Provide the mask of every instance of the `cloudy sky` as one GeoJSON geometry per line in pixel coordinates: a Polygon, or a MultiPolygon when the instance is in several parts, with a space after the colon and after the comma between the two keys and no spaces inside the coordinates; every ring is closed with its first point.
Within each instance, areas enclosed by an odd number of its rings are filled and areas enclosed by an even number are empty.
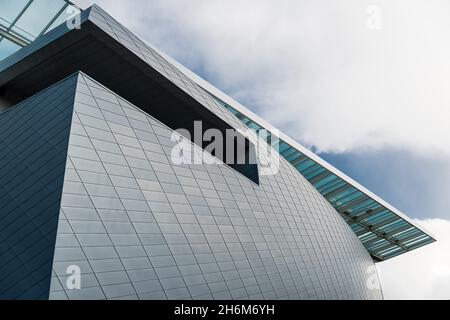
{"type": "MultiPolygon", "coordinates": [[[[97,0],[96,2],[143,39],[161,49],[300,142],[317,152],[324,158],[410,216],[437,236],[439,242],[378,265],[386,299],[429,298],[450,299],[450,41],[450,2],[446,0],[347,0],[343,1],[313,0],[97,0]]],[[[93,1],[75,0],[83,9],[93,1]]]]}

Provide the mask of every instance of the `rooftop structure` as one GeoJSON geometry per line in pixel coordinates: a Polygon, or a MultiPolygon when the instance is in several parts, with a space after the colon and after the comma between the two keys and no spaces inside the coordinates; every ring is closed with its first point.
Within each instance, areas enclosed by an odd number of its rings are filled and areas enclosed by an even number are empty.
{"type": "Polygon", "coordinates": [[[69,1],[65,0],[1,0],[0,5],[0,61],[4,58],[30,43],[38,37],[51,30],[75,14],[78,8],[69,1]]]}

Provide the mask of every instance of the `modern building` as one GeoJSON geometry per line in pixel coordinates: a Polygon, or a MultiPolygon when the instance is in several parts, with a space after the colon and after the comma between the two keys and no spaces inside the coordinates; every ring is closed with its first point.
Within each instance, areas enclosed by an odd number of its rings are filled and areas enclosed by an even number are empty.
{"type": "Polygon", "coordinates": [[[1,0],[0,79],[0,299],[382,299],[375,263],[403,254],[434,241],[433,237],[400,212],[292,139],[281,133],[244,107],[161,52],[142,41],[95,4],[65,23],[70,2],[36,0],[6,1],[1,0]],[[202,123],[201,134],[213,129],[227,137],[231,131],[235,136],[237,156],[228,149],[210,151],[206,142],[195,139],[198,121],[202,123]],[[181,127],[193,141],[182,140],[189,153],[213,160],[198,163],[174,162],[174,153],[182,138],[173,131],[181,127]],[[266,164],[272,159],[256,147],[261,144],[280,155],[275,170],[267,171],[266,164]],[[264,139],[247,131],[261,132],[265,129],[270,133],[264,139]],[[39,14],[37,7],[49,14],[39,14]]]}

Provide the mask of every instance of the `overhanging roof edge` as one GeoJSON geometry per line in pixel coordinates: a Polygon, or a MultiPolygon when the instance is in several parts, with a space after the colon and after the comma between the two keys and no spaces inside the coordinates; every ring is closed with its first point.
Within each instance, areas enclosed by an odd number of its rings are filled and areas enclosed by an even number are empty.
{"type": "Polygon", "coordinates": [[[150,46],[156,51],[178,68],[187,76],[190,78],[205,90],[219,99],[228,104],[269,131],[274,129],[279,132],[279,138],[280,138],[325,168],[357,189],[367,196],[373,199],[381,205],[385,207],[409,223],[413,226],[427,234],[436,241],[436,236],[431,232],[422,226],[420,226],[410,218],[399,210],[347,175],[321,158],[316,154],[286,134],[269,123],[213,85],[205,80],[195,73],[165,53],[154,46],[150,46]]]}

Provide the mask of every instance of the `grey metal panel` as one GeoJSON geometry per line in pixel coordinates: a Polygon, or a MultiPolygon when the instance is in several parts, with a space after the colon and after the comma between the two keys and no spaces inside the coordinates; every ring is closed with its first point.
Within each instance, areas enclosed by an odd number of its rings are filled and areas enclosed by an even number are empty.
{"type": "Polygon", "coordinates": [[[174,165],[170,158],[172,130],[93,80],[84,74],[75,99],[74,113],[54,263],[54,274],[50,299],[111,299],[132,297],[142,299],[194,299],[198,298],[219,299],[378,299],[382,297],[380,289],[368,289],[366,282],[374,263],[353,232],[324,198],[283,159],[278,175],[261,177],[260,185],[255,184],[227,165],[174,165]],[[66,285],[67,277],[66,270],[69,265],[78,265],[81,269],[81,290],[69,290],[66,285]],[[106,116],[111,110],[123,120],[121,130],[116,130],[114,119],[106,116]],[[135,134],[140,130],[146,133],[146,139],[153,141],[150,145],[135,134]],[[99,149],[103,141],[111,143],[117,148],[99,149]],[[143,155],[145,161],[136,162],[143,155]]]}
{"type": "Polygon", "coordinates": [[[73,76],[49,88],[5,112],[0,115],[0,282],[0,299],[47,299],[49,294],[50,281],[60,205],[66,162],[67,149],[73,110],[73,106],[77,76],[73,76]]]}

